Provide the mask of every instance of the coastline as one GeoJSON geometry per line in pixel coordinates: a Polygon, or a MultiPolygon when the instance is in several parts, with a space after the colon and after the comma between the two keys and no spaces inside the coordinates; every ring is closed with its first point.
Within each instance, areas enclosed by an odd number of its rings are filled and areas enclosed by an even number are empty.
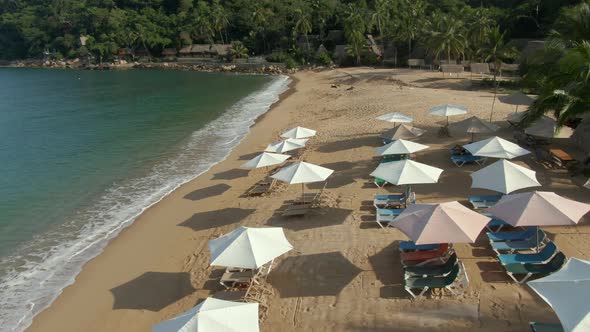
{"type": "MultiPolygon", "coordinates": [[[[289,80],[286,89],[277,95],[277,100],[271,104],[267,110],[255,118],[250,126],[247,127],[247,133],[243,135],[237,144],[221,159],[212,164],[208,169],[200,173],[191,179],[178,185],[159,199],[143,208],[140,213],[127,223],[121,225],[117,235],[107,240],[106,244],[99,248],[99,253],[81,266],[81,271],[75,276],[74,281],[64,288],[59,292],[56,299],[60,297],[65,290],[76,285],[79,275],[85,270],[85,266],[102,255],[103,253],[111,244],[114,241],[141,219],[144,214],[148,213],[148,211],[154,208],[169,196],[180,190],[185,186],[189,186],[200,177],[205,176],[217,165],[224,162],[242,142],[245,139],[249,136],[253,128],[270,112],[275,108],[286,98],[293,93],[297,80],[290,76],[282,74],[278,75],[272,74],[268,74],[276,77],[265,87],[252,93],[258,95],[265,93],[270,86],[276,84],[280,85],[283,80],[289,80]]],[[[53,306],[53,301],[51,304],[35,315],[34,318],[53,306]]],[[[249,98],[247,96],[243,101],[249,98]]],[[[246,72],[242,74],[248,75],[246,72]]],[[[229,108],[226,112],[230,112],[229,108]]],[[[242,102],[241,100],[238,104],[242,102]]]]}
{"type": "MultiPolygon", "coordinates": [[[[360,331],[370,330],[429,331],[435,329],[442,331],[523,331],[530,320],[556,321],[556,316],[546,304],[522,287],[506,280],[508,276],[483,269],[498,263],[485,241],[455,245],[458,256],[464,261],[471,283],[467,292],[457,297],[436,293],[421,301],[412,301],[403,289],[403,277],[395,242],[408,239],[396,229],[375,227],[374,217],[365,204],[373,195],[384,191],[371,184],[368,175],[376,166],[373,150],[380,145],[378,135],[391,125],[373,120],[377,115],[397,110],[414,117],[416,126],[428,130],[418,141],[431,147],[415,156],[419,161],[445,169],[439,183],[416,186],[418,202],[435,202],[465,199],[467,192],[478,195],[482,190],[469,190],[471,168],[453,168],[448,158],[449,145],[468,142],[468,137],[441,138],[436,134],[440,118],[429,117],[425,111],[429,107],[448,102],[459,103],[469,108],[470,115],[489,116],[490,92],[464,90],[465,80],[441,79],[434,72],[356,68],[320,72],[303,71],[296,73],[291,87],[270,110],[258,118],[250,131],[225,159],[200,176],[180,187],[146,211],[109,243],[103,253],[86,264],[73,285],[67,287],[51,306],[36,316],[28,331],[147,331],[154,324],[173,317],[220,291],[220,268],[210,267],[207,241],[230,231],[239,225],[256,227],[281,226],[296,249],[277,260],[269,279],[275,293],[268,299],[269,312],[261,325],[261,331],[360,331]],[[336,170],[326,186],[326,205],[305,218],[287,219],[274,214],[285,202],[301,194],[300,186],[292,186],[259,199],[242,197],[248,188],[264,177],[265,172],[239,170],[239,166],[277,138],[279,133],[295,124],[319,131],[304,152],[306,161],[336,170]]],[[[590,247],[583,234],[588,232],[587,221],[580,226],[551,228],[552,236],[565,255],[588,259],[590,247]]],[[[531,157],[518,160],[542,175],[543,188],[585,202],[589,200],[564,172],[543,170],[531,157]]],[[[497,104],[494,114],[498,122],[514,110],[509,105],[497,104]]],[[[498,135],[508,139],[513,132],[505,125],[498,135]]],[[[561,142],[560,147],[572,151],[571,142],[561,142]]],[[[308,189],[317,190],[322,186],[308,185],[308,189]]],[[[385,190],[394,193],[399,188],[391,187],[385,190]]]]}

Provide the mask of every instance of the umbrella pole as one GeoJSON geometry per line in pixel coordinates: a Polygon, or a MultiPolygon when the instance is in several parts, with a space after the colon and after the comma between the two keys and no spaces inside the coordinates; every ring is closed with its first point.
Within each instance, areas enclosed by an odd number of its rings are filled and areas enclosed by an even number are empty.
{"type": "Polygon", "coordinates": [[[302,201],[304,205],[305,203],[304,188],[304,183],[302,183],[302,201]]]}
{"type": "Polygon", "coordinates": [[[539,226],[536,226],[536,251],[538,254],[539,250],[539,241],[538,243],[539,237],[539,226]]]}
{"type": "Polygon", "coordinates": [[[473,143],[474,139],[474,134],[472,131],[471,136],[471,142],[469,143],[473,143]]]}
{"type": "Polygon", "coordinates": [[[518,111],[518,105],[516,105],[515,112],[516,114],[518,111]]]}

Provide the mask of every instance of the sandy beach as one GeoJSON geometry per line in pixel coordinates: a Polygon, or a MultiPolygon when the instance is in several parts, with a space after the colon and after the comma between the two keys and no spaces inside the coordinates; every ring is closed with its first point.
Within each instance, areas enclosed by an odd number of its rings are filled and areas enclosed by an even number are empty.
{"type": "MultiPolygon", "coordinates": [[[[527,331],[529,321],[558,322],[553,310],[527,287],[514,283],[503,271],[483,234],[475,244],[456,244],[457,255],[465,264],[470,282],[469,290],[457,297],[441,292],[432,292],[422,299],[412,300],[403,287],[403,275],[397,245],[406,236],[394,228],[380,229],[374,221],[373,194],[401,191],[399,187],[376,188],[368,174],[379,164],[373,150],[382,144],[378,136],[392,125],[374,118],[388,112],[401,112],[414,118],[414,125],[428,131],[417,142],[431,146],[415,155],[417,161],[445,169],[438,184],[414,185],[417,202],[465,201],[468,195],[490,193],[484,190],[470,189],[470,174],[481,166],[456,167],[449,159],[449,147],[469,142],[469,136],[439,137],[436,132],[445,118],[429,116],[425,110],[441,104],[456,104],[468,107],[468,115],[450,118],[455,122],[473,115],[489,119],[493,93],[475,88],[469,78],[443,78],[439,72],[399,69],[346,68],[318,72],[306,71],[295,73],[293,87],[272,110],[259,119],[249,134],[228,158],[194,180],[184,185],[144,213],[108,245],[102,254],[86,264],[73,285],[65,289],[54,303],[36,317],[28,331],[149,331],[152,325],[175,316],[210,296],[224,297],[219,280],[221,268],[209,266],[207,242],[241,225],[259,227],[269,226],[282,227],[295,249],[277,260],[267,282],[274,290],[267,300],[269,309],[261,323],[261,331],[527,331]],[[269,172],[241,170],[239,166],[260,152],[283,131],[298,124],[319,131],[303,152],[303,160],[336,170],[325,188],[325,205],[302,218],[283,218],[277,212],[286,202],[300,196],[301,186],[294,185],[261,197],[245,197],[244,193],[269,172]]],[[[552,191],[569,198],[590,204],[590,191],[581,187],[583,179],[570,177],[567,171],[545,169],[531,154],[516,160],[535,171],[544,191],[552,191]]],[[[590,216],[586,216],[577,227],[552,227],[544,230],[567,256],[590,260],[590,216]]],[[[496,102],[493,121],[502,128],[496,135],[512,140],[513,131],[503,120],[515,107],[496,102]]],[[[553,144],[580,159],[584,157],[570,140],[560,140],[553,144]]],[[[319,191],[324,184],[307,185],[307,191],[319,191]]],[[[490,135],[476,135],[477,141],[490,135]]]]}

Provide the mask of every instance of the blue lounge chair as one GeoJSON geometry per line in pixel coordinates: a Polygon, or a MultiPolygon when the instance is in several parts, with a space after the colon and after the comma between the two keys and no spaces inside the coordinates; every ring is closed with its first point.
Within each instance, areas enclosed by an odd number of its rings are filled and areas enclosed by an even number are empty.
{"type": "Polygon", "coordinates": [[[384,208],[396,206],[404,206],[405,208],[406,202],[406,195],[404,194],[392,194],[390,195],[375,195],[374,197],[374,201],[373,201],[375,208],[384,208]]]}
{"type": "Polygon", "coordinates": [[[378,225],[382,228],[384,228],[385,227],[381,224],[387,224],[395,219],[404,209],[377,209],[376,214],[376,221],[378,225]]]}
{"type": "Polygon", "coordinates": [[[472,195],[468,197],[468,199],[474,209],[482,209],[491,207],[497,203],[501,198],[503,195],[499,194],[501,195],[472,195]]]}
{"type": "Polygon", "coordinates": [[[380,178],[375,177],[374,179],[374,183],[377,187],[381,188],[388,184],[388,182],[380,178]]]}
{"type": "Polygon", "coordinates": [[[401,241],[399,245],[399,250],[403,252],[418,251],[423,251],[436,250],[439,248],[439,244],[434,244],[416,245],[415,242],[411,241],[401,241]]]}
{"type": "Polygon", "coordinates": [[[510,254],[516,251],[528,250],[532,250],[541,246],[544,242],[546,238],[546,234],[540,229],[537,236],[533,236],[528,239],[520,241],[492,242],[491,241],[491,246],[494,251],[499,255],[501,251],[509,251],[510,254]]]}
{"type": "Polygon", "coordinates": [[[564,253],[558,252],[547,264],[511,264],[504,266],[508,275],[517,283],[523,283],[527,281],[531,276],[536,275],[543,274],[545,275],[553,273],[557,271],[562,267],[566,260],[564,253]],[[514,275],[525,275],[522,279],[518,280],[514,275]]]}
{"type": "Polygon", "coordinates": [[[558,323],[548,323],[530,322],[529,325],[531,329],[532,332],[564,332],[563,327],[558,323]]]}
{"type": "Polygon", "coordinates": [[[390,139],[386,138],[381,138],[383,143],[383,145],[385,145],[395,141],[395,140],[390,139]]]}
{"type": "Polygon", "coordinates": [[[510,225],[503,220],[496,217],[489,213],[481,213],[484,215],[492,219],[486,226],[486,230],[487,229],[491,232],[498,232],[503,228],[510,225]]]}
{"type": "Polygon", "coordinates": [[[454,267],[458,264],[458,260],[457,255],[453,253],[446,262],[438,265],[416,266],[408,266],[404,267],[405,275],[405,279],[418,277],[441,276],[445,276],[451,273],[454,267]]]}
{"type": "Polygon", "coordinates": [[[420,297],[431,288],[438,288],[447,289],[454,295],[458,295],[459,291],[462,292],[468,287],[469,281],[464,267],[462,263],[454,265],[454,266],[448,275],[440,277],[418,277],[405,279],[405,290],[414,298],[420,297]],[[411,289],[422,289],[420,293],[416,294],[411,289]]]}
{"type": "Polygon", "coordinates": [[[381,158],[381,163],[384,163],[398,161],[402,160],[409,159],[408,156],[410,155],[402,154],[394,154],[392,155],[383,155],[381,158]]]}
{"type": "Polygon", "coordinates": [[[478,165],[482,165],[486,162],[487,158],[478,156],[468,155],[453,155],[452,157],[451,155],[451,160],[456,166],[461,167],[465,164],[470,163],[477,163],[478,165]]]}
{"type": "Polygon", "coordinates": [[[524,231],[506,232],[491,232],[485,233],[490,241],[490,242],[513,241],[519,241],[526,240],[530,238],[535,236],[537,228],[535,227],[527,227],[524,231]]]}
{"type": "Polygon", "coordinates": [[[520,253],[516,254],[502,254],[497,256],[499,260],[502,265],[516,264],[525,264],[529,263],[534,264],[546,264],[558,253],[558,249],[554,242],[549,242],[540,252],[536,253],[524,254],[520,253]]]}

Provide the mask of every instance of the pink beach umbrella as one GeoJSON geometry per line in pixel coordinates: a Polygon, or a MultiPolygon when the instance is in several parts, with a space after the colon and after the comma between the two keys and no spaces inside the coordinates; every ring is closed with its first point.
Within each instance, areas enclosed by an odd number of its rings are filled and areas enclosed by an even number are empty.
{"type": "Polygon", "coordinates": [[[499,202],[486,211],[515,227],[520,226],[560,226],[568,226],[577,224],[580,220],[590,209],[590,204],[582,203],[562,197],[553,192],[534,191],[523,193],[506,195],[501,198],[499,202]]]}
{"type": "Polygon", "coordinates": [[[481,214],[475,212],[467,208],[456,201],[433,204],[414,204],[405,209],[399,216],[392,221],[389,225],[397,228],[405,234],[417,244],[460,243],[471,243],[475,241],[482,230],[491,219],[481,214]]]}

